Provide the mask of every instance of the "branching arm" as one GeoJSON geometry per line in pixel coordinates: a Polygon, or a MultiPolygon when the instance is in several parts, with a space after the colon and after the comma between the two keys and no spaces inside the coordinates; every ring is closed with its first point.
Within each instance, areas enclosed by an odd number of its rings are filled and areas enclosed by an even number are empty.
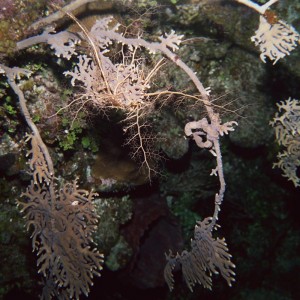
{"type": "Polygon", "coordinates": [[[260,5],[250,0],[236,0],[236,1],[249,7],[257,11],[258,13],[263,14],[264,14],[269,7],[275,3],[279,1],[277,0],[270,0],[266,3],[262,5],[260,5]]]}

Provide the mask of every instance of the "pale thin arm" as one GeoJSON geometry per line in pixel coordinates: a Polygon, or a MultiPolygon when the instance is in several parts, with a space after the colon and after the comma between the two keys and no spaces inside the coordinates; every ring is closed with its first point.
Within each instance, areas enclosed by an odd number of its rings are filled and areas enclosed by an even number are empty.
{"type": "MultiPolygon", "coordinates": [[[[47,25],[52,23],[60,19],[64,16],[64,13],[62,11],[58,11],[48,16],[33,23],[30,27],[30,28],[35,29],[39,28],[39,27],[47,25]]],[[[64,7],[62,8],[66,11],[73,11],[81,6],[88,4],[91,2],[95,2],[97,0],[75,0],[64,7]]]]}
{"type": "Polygon", "coordinates": [[[277,2],[279,1],[277,0],[270,0],[266,3],[264,5],[260,5],[250,0],[236,0],[236,1],[249,7],[255,10],[261,14],[264,14],[267,9],[272,5],[277,2]]]}
{"type": "MultiPolygon", "coordinates": [[[[37,127],[34,123],[31,117],[26,104],[26,100],[22,91],[16,83],[15,80],[14,70],[1,64],[0,65],[0,73],[6,73],[7,78],[10,86],[19,98],[19,102],[21,110],[22,113],[28,125],[31,129],[34,135],[37,139],[40,147],[45,157],[51,176],[54,176],[54,169],[52,160],[48,150],[41,137],[39,131],[37,127]],[[4,72],[1,71],[3,70],[4,72]]],[[[22,74],[26,74],[25,72],[22,74]]],[[[25,71],[27,70],[22,69],[25,71]]]]}

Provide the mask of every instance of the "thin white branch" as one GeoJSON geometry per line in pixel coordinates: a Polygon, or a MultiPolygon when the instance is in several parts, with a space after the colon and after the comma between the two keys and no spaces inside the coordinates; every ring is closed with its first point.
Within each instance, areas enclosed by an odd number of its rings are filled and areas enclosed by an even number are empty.
{"type": "MultiPolygon", "coordinates": [[[[33,23],[30,27],[32,29],[38,29],[38,28],[52,23],[60,19],[65,15],[63,11],[58,11],[52,14],[33,23]]],[[[66,11],[73,11],[80,7],[84,5],[86,5],[92,2],[94,2],[97,0],[76,0],[63,7],[63,10],[66,11]]]]}
{"type": "Polygon", "coordinates": [[[263,14],[264,14],[267,9],[272,5],[277,2],[279,1],[277,0],[270,0],[266,3],[264,5],[260,5],[250,0],[236,0],[236,1],[249,7],[257,11],[258,13],[263,14]]]}
{"type": "Polygon", "coordinates": [[[19,69],[18,73],[21,74],[25,75],[27,74],[25,69],[14,68],[10,68],[0,64],[0,71],[2,74],[1,70],[3,70],[6,74],[7,80],[8,78],[8,83],[12,89],[18,97],[21,110],[22,113],[28,125],[31,129],[33,133],[33,134],[36,138],[39,146],[45,157],[49,171],[50,175],[54,177],[54,168],[52,160],[47,147],[44,143],[40,135],[39,131],[37,127],[33,121],[28,110],[25,97],[23,92],[20,88],[15,81],[16,73],[19,69]]]}

